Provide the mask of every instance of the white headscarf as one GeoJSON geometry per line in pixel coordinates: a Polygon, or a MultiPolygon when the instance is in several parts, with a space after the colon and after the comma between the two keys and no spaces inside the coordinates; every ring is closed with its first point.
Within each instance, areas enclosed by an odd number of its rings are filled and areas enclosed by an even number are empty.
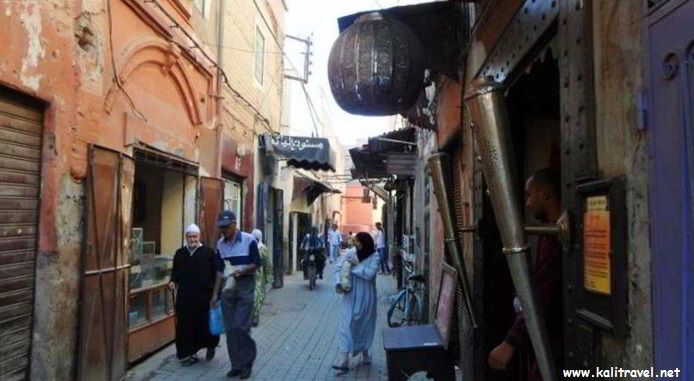
{"type": "Polygon", "coordinates": [[[196,234],[200,234],[201,233],[200,229],[195,223],[188,225],[185,230],[185,233],[186,235],[192,233],[196,234]]]}
{"type": "Polygon", "coordinates": [[[262,241],[262,232],[258,229],[254,229],[251,234],[254,236],[257,242],[258,248],[261,249],[265,246],[262,241]]]}

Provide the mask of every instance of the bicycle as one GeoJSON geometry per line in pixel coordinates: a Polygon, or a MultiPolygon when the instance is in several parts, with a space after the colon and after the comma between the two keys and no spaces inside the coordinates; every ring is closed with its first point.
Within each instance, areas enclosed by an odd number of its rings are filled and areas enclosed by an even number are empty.
{"type": "MultiPolygon", "coordinates": [[[[424,276],[419,274],[413,274],[408,277],[407,286],[396,294],[393,298],[393,301],[387,313],[387,322],[390,327],[396,327],[408,325],[417,325],[423,323],[423,304],[419,299],[418,295],[424,288],[424,276]]],[[[413,273],[411,266],[406,266],[406,271],[411,274],[413,273]]]]}

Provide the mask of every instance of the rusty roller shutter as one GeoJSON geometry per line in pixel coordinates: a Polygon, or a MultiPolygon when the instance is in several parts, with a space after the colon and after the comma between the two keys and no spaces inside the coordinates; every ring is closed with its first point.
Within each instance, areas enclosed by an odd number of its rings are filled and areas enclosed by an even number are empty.
{"type": "Polygon", "coordinates": [[[38,214],[39,204],[42,122],[43,116],[40,109],[18,101],[16,98],[0,93],[0,380],[17,380],[28,379],[32,330],[38,214]]]}

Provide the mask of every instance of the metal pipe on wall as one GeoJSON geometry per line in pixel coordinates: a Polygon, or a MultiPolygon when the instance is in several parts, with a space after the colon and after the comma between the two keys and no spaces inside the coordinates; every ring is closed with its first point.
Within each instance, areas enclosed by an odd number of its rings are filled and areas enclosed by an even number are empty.
{"type": "Polygon", "coordinates": [[[458,273],[458,278],[463,294],[466,309],[468,312],[468,317],[473,328],[477,328],[476,320],[474,315],[467,271],[462,256],[462,251],[459,246],[459,241],[456,232],[450,207],[451,203],[449,199],[446,185],[444,177],[444,173],[449,172],[443,168],[448,169],[448,155],[444,153],[435,153],[428,159],[428,167],[432,180],[433,189],[437,199],[439,211],[444,227],[445,242],[450,254],[452,264],[458,273]]]}
{"type": "Polygon", "coordinates": [[[483,172],[490,194],[491,203],[496,217],[512,279],[523,309],[526,327],[533,346],[543,380],[548,381],[557,381],[558,377],[552,357],[545,322],[539,306],[537,289],[531,276],[529,250],[521,217],[521,206],[517,197],[510,131],[510,123],[505,104],[502,86],[498,83],[482,79],[473,82],[472,91],[464,100],[472,121],[471,126],[480,151],[483,172]]]}

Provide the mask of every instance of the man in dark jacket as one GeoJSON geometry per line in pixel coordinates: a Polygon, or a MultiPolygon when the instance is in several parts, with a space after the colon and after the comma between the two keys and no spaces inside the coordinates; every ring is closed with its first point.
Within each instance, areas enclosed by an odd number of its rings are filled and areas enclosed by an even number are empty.
{"type": "Polygon", "coordinates": [[[214,357],[215,349],[221,337],[211,335],[209,327],[209,306],[216,304],[217,297],[214,293],[215,284],[219,272],[223,272],[223,264],[213,249],[200,243],[200,229],[194,223],[187,227],[185,232],[186,242],[185,246],[176,251],[174,258],[171,279],[177,290],[175,307],[176,315],[176,342],[177,356],[184,366],[189,366],[198,361],[196,353],[203,348],[207,349],[206,357],[208,361],[214,357]]]}
{"type": "MultiPolygon", "coordinates": [[[[534,267],[539,293],[539,301],[547,329],[552,351],[555,355],[560,355],[562,351],[562,281],[561,246],[555,238],[550,236],[542,236],[538,241],[537,255],[534,267]]],[[[543,169],[530,177],[526,183],[526,208],[533,214],[535,218],[545,223],[555,223],[561,215],[560,181],[557,173],[549,169],[543,169]]],[[[492,369],[505,369],[517,350],[522,347],[530,348],[530,342],[522,312],[522,308],[518,304],[515,320],[507,335],[505,340],[490,352],[488,363],[492,369]]],[[[534,353],[531,349],[528,364],[528,381],[537,381],[542,380],[534,353]]]]}

